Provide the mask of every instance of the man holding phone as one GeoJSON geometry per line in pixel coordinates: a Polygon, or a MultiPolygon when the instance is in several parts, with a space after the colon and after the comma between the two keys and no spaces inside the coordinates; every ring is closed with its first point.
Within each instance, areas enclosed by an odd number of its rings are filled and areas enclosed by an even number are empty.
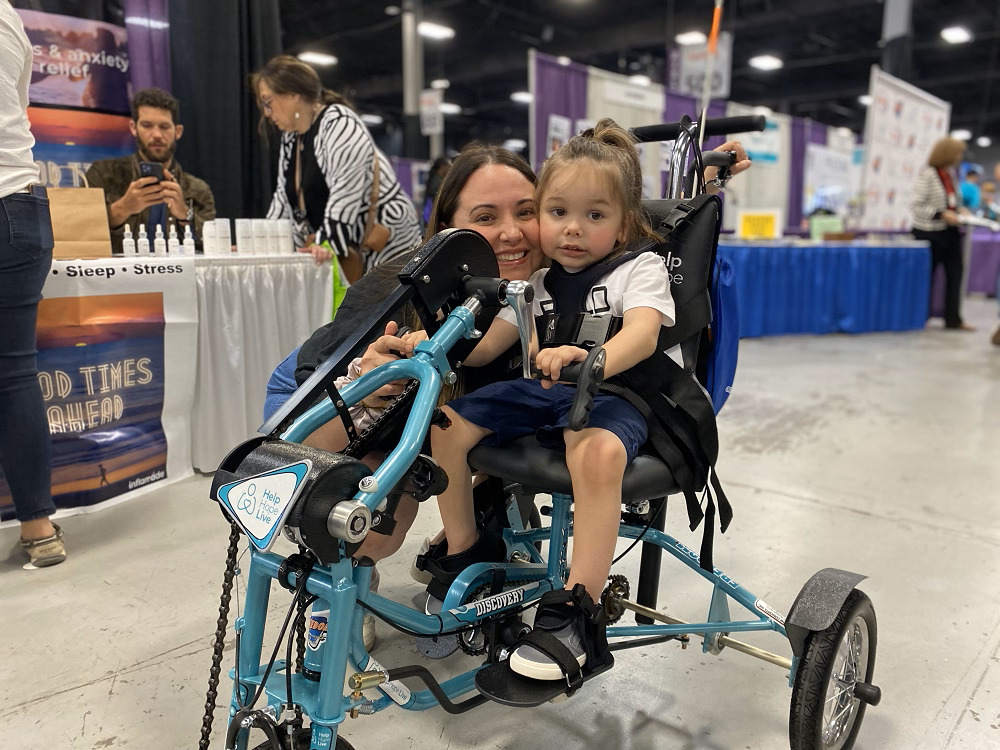
{"type": "Polygon", "coordinates": [[[211,189],[204,181],[184,171],[174,157],[177,141],[183,133],[183,125],[178,122],[179,104],[175,98],[161,89],[147,88],[136,93],[132,101],[132,118],[128,126],[136,139],[136,153],[125,157],[94,162],[85,174],[90,186],[104,188],[114,253],[122,253],[122,236],[127,225],[136,237],[140,223],[146,225],[151,239],[157,224],[163,225],[165,237],[171,222],[192,227],[196,237],[200,239],[202,223],[215,218],[215,204],[211,189]]]}

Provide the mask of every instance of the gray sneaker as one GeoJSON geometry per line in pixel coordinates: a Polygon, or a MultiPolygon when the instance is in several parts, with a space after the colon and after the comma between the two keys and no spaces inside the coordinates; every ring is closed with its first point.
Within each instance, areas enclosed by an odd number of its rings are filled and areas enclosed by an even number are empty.
{"type": "MultiPolygon", "coordinates": [[[[583,636],[578,630],[581,620],[575,607],[565,604],[547,606],[540,610],[536,617],[534,630],[548,633],[565,646],[581,667],[585,665],[587,659],[583,636]]],[[[564,680],[565,676],[562,667],[549,656],[531,645],[521,645],[510,656],[509,663],[512,670],[519,675],[539,680],[564,680]]]]}

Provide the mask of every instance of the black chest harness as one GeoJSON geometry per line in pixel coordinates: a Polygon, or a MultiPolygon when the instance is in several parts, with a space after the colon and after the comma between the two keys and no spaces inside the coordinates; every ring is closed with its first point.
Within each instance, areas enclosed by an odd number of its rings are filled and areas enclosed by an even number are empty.
{"type": "MultiPolygon", "coordinates": [[[[649,432],[649,444],[669,468],[685,497],[691,531],[705,520],[700,556],[701,568],[713,570],[712,554],[716,507],[712,489],[718,501],[721,531],[725,531],[732,517],[732,510],[714,470],[719,448],[715,415],[710,398],[695,378],[693,369],[680,366],[666,352],[692,335],[697,336],[711,323],[710,314],[697,314],[694,309],[678,307],[680,326],[661,327],[656,351],[649,358],[603,383],[600,390],[625,399],[644,416],[649,432]],[[698,496],[703,487],[706,501],[703,512],[698,496]]],[[[602,288],[596,284],[617,268],[646,252],[656,252],[669,261],[669,246],[646,241],[631,247],[615,258],[601,261],[575,273],[569,273],[555,261],[544,277],[544,285],[552,300],[542,302],[542,314],[535,320],[540,348],[570,345],[588,349],[604,344],[622,329],[623,319],[614,315],[602,303],[602,288]],[[588,295],[595,310],[587,311],[588,295]]],[[[661,231],[673,229],[661,224],[661,231]]]]}

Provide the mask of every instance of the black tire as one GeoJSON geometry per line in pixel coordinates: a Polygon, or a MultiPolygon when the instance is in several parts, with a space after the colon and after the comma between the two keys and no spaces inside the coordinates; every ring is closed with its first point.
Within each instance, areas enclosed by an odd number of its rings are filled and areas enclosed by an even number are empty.
{"type": "Polygon", "coordinates": [[[804,652],[798,664],[792,691],[789,732],[791,750],[850,750],[853,746],[864,716],[866,704],[854,696],[853,689],[857,682],[872,683],[877,643],[877,622],[871,601],[862,591],[852,590],[832,624],[824,630],[812,632],[807,639],[804,652]]]}
{"type": "MultiPolygon", "coordinates": [[[[305,727],[296,731],[293,736],[292,747],[287,750],[309,750],[311,742],[311,728],[305,727]]],[[[353,746],[344,738],[338,734],[335,745],[335,750],[354,750],[353,746]]],[[[268,740],[254,747],[253,750],[284,750],[284,748],[274,748],[268,740]]]]}

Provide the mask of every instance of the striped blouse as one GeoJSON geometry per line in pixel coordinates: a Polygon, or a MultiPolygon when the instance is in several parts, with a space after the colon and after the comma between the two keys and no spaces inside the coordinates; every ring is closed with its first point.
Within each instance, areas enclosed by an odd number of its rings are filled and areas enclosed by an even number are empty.
{"type": "MultiPolygon", "coordinates": [[[[956,206],[949,207],[947,193],[935,167],[926,166],[918,176],[910,200],[910,207],[913,218],[912,224],[913,228],[925,231],[942,231],[948,227],[947,223],[935,217],[944,211],[956,206]]],[[[957,183],[952,175],[953,185],[957,183]]]]}
{"type": "MultiPolygon", "coordinates": [[[[314,142],[315,156],[329,190],[322,226],[316,229],[315,244],[328,241],[338,253],[343,254],[348,246],[359,246],[363,235],[372,189],[374,154],[379,158],[379,187],[375,221],[384,225],[390,230],[390,238],[384,249],[377,253],[365,252],[365,271],[402,256],[420,242],[421,236],[417,216],[411,200],[402,189],[386,156],[377,148],[360,117],[350,109],[341,105],[329,105],[322,112],[314,142]]],[[[313,230],[305,219],[296,223],[288,197],[286,176],[293,161],[297,139],[295,133],[285,133],[282,137],[276,188],[267,218],[292,218],[295,225],[297,246],[302,246],[307,235],[313,230]]]]}

